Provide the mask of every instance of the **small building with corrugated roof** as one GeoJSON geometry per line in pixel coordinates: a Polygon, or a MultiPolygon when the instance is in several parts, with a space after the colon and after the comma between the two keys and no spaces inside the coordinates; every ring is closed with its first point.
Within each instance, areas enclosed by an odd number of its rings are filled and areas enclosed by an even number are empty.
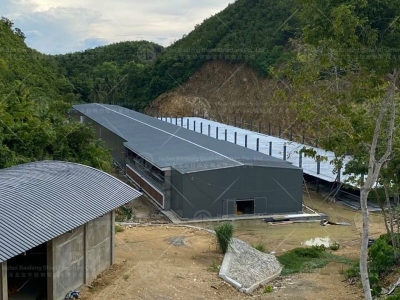
{"type": "Polygon", "coordinates": [[[72,106],[71,117],[91,125],[95,130],[98,137],[102,139],[111,150],[115,163],[121,166],[126,176],[144,191],[162,210],[171,211],[184,220],[211,218],[298,213],[302,211],[303,174],[301,169],[288,162],[232,143],[207,136],[116,105],[112,105],[92,103],[72,106]]]}
{"type": "Polygon", "coordinates": [[[0,300],[17,299],[17,300],[34,299],[40,295],[49,300],[62,300],[68,292],[91,282],[96,276],[114,263],[114,209],[139,197],[141,193],[118,179],[102,171],[80,164],[56,161],[40,161],[15,166],[0,170],[0,300]]]}

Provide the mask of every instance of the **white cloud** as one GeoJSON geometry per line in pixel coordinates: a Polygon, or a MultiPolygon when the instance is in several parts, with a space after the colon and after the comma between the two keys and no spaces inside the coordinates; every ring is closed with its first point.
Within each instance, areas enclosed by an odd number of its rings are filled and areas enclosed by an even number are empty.
{"type": "Polygon", "coordinates": [[[114,1],[110,0],[88,0],[84,1],[74,0],[5,0],[4,16],[13,20],[16,27],[20,28],[27,36],[26,43],[31,47],[45,53],[65,53],[114,42],[130,40],[139,40],[146,39],[167,46],[172,42],[193,30],[194,26],[207,18],[223,9],[234,0],[206,0],[202,1],[190,0],[155,0],[151,1],[125,0],[114,1]]]}

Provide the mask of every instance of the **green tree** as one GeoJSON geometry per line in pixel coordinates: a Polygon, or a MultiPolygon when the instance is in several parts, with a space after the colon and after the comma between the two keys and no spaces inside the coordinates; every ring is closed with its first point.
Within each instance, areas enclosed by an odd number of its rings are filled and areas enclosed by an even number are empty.
{"type": "Polygon", "coordinates": [[[396,106],[398,99],[397,83],[400,75],[399,62],[396,58],[396,51],[400,41],[399,23],[396,22],[400,14],[400,1],[378,1],[357,0],[335,1],[299,0],[299,16],[303,27],[301,37],[295,44],[298,55],[295,61],[283,68],[282,74],[277,71],[278,76],[284,75],[288,90],[277,93],[277,97],[284,100],[292,99],[293,106],[300,118],[313,133],[317,134],[321,144],[325,149],[334,151],[336,156],[334,161],[337,170],[344,167],[347,173],[354,174],[349,180],[360,186],[360,201],[363,218],[363,228],[360,255],[360,272],[365,298],[372,299],[367,264],[367,252],[369,232],[369,219],[367,200],[370,192],[379,177],[382,168],[390,159],[393,153],[393,137],[395,132],[396,106]],[[352,162],[343,166],[343,156],[350,153],[354,156],[352,162]]]}

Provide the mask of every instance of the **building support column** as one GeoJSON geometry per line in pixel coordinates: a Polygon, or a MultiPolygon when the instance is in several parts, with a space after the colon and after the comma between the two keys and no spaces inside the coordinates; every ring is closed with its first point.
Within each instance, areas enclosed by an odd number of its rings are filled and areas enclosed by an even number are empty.
{"type": "Polygon", "coordinates": [[[84,230],[83,237],[83,252],[84,250],[83,257],[83,270],[84,276],[83,274],[84,284],[87,285],[91,282],[88,281],[90,280],[88,277],[89,272],[88,271],[88,254],[89,250],[88,243],[88,223],[85,223],[83,226],[83,232],[84,230]]]}
{"type": "Polygon", "coordinates": [[[8,291],[7,272],[7,261],[3,261],[5,262],[0,263],[0,300],[8,300],[8,291]]]}
{"type": "Polygon", "coordinates": [[[47,300],[54,300],[54,276],[56,272],[54,268],[53,258],[54,254],[53,244],[53,240],[51,240],[46,243],[47,249],[47,254],[46,252],[47,258],[47,268],[46,272],[47,278],[47,300]]]}
{"type": "Polygon", "coordinates": [[[171,192],[172,184],[171,182],[172,178],[171,173],[171,169],[166,169],[168,170],[164,170],[164,205],[163,209],[167,211],[171,209],[171,192]]]}
{"type": "Polygon", "coordinates": [[[110,237],[111,237],[110,248],[110,265],[113,265],[115,262],[115,212],[113,209],[110,214],[111,221],[111,225],[110,228],[111,232],[110,237]]]}

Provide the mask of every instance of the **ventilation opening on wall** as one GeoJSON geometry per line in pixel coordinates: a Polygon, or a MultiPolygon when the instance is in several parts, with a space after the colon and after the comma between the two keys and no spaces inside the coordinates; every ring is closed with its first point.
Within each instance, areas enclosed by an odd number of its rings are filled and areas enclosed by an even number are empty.
{"type": "Polygon", "coordinates": [[[246,199],[244,200],[236,200],[236,211],[237,215],[248,214],[254,214],[254,199],[246,199]]]}

